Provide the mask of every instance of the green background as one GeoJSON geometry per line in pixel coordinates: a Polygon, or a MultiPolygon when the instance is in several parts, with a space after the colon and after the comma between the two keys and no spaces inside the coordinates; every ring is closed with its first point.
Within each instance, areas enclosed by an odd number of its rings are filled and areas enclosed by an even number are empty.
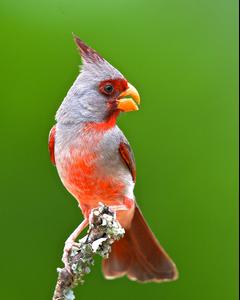
{"type": "Polygon", "coordinates": [[[50,163],[47,148],[48,129],[54,124],[54,114],[78,73],[79,57],[70,32],[75,32],[121,71],[140,92],[142,100],[141,111],[120,116],[119,124],[127,136],[134,150],[137,162],[138,178],[135,192],[139,203],[154,232],[177,264],[180,272],[180,279],[174,283],[141,285],[123,278],[115,281],[105,281],[100,270],[100,258],[86,280],[85,285],[76,289],[77,299],[117,299],[212,300],[237,299],[237,37],[237,2],[230,0],[154,0],[110,1],[50,0],[35,1],[0,0],[1,86],[0,112],[1,156],[1,207],[0,214],[1,244],[0,299],[46,300],[51,298],[56,279],[56,267],[62,265],[60,261],[64,240],[82,219],[77,203],[61,184],[55,169],[50,163]]]}

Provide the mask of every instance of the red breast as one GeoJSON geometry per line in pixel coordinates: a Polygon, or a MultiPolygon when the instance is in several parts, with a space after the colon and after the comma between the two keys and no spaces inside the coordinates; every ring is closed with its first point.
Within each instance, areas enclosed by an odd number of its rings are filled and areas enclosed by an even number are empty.
{"type": "Polygon", "coordinates": [[[68,152],[62,164],[61,168],[63,173],[61,176],[65,186],[69,191],[77,199],[85,216],[93,207],[97,207],[100,201],[108,205],[118,205],[122,204],[125,186],[119,179],[106,173],[99,162],[101,161],[101,154],[95,151],[103,136],[104,132],[114,124],[111,119],[107,124],[87,124],[84,129],[85,134],[82,134],[79,138],[81,141],[81,145],[87,145],[89,146],[82,149],[75,143],[69,147],[68,152]],[[89,145],[89,136],[91,136],[91,145],[89,145]]]}

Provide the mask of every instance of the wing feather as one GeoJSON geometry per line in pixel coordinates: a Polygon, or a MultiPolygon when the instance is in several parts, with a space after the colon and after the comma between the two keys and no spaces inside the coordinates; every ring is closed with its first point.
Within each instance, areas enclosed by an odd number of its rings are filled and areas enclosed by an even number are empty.
{"type": "Polygon", "coordinates": [[[129,144],[125,142],[121,142],[119,146],[119,151],[122,158],[129,170],[130,171],[134,182],[136,182],[136,166],[133,152],[130,145],[129,144]]]}
{"type": "Polygon", "coordinates": [[[55,155],[54,151],[55,143],[56,126],[55,124],[55,127],[54,125],[50,131],[48,141],[48,148],[50,155],[51,163],[52,161],[53,165],[57,164],[55,162],[55,155]]]}

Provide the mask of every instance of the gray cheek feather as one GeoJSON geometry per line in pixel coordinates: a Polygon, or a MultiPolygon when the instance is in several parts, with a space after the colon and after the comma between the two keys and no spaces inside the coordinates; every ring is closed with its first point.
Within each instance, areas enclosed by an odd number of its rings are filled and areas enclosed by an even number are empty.
{"type": "Polygon", "coordinates": [[[100,122],[104,120],[108,112],[107,103],[107,98],[98,92],[98,87],[100,82],[104,80],[118,78],[123,78],[123,75],[106,61],[101,61],[103,62],[97,64],[85,63],[82,67],[81,72],[73,84],[68,93],[57,112],[56,117],[56,121],[63,123],[68,124],[83,122],[100,122]]]}
{"type": "Polygon", "coordinates": [[[68,93],[57,112],[56,117],[57,122],[65,124],[69,123],[70,124],[75,124],[83,122],[98,122],[103,120],[106,115],[107,111],[107,100],[104,96],[100,94],[95,86],[90,86],[86,89],[82,84],[77,86],[73,86],[73,91],[71,88],[69,93],[68,93]]]}

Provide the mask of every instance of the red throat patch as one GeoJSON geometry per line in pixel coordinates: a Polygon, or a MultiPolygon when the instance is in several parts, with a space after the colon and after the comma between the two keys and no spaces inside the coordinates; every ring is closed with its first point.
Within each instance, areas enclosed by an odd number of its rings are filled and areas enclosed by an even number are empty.
{"type": "Polygon", "coordinates": [[[118,116],[120,112],[121,111],[117,110],[113,112],[105,121],[96,123],[97,122],[90,122],[86,124],[85,129],[87,130],[91,130],[91,129],[99,131],[105,131],[112,128],[116,125],[116,121],[118,116]]]}

